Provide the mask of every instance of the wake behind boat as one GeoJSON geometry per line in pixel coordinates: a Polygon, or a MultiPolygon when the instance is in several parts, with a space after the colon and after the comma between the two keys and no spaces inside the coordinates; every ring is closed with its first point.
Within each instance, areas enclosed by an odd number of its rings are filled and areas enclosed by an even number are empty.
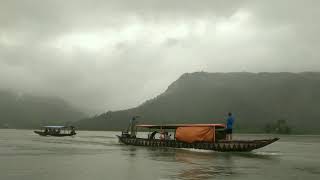
{"type": "Polygon", "coordinates": [[[42,136],[55,136],[59,137],[68,136],[72,136],[76,135],[75,128],[76,127],[70,126],[43,126],[41,129],[41,131],[34,131],[34,133],[35,133],[42,136]]]}
{"type": "Polygon", "coordinates": [[[221,151],[225,152],[227,151],[242,152],[246,152],[261,148],[274,142],[280,139],[278,138],[265,139],[255,140],[234,140],[228,141],[226,140],[225,125],[223,124],[179,124],[157,125],[134,125],[134,127],[131,127],[131,132],[129,135],[128,131],[122,132],[121,136],[117,136],[120,142],[129,145],[139,146],[162,147],[185,148],[203,149],[206,150],[221,151]],[[141,128],[145,128],[149,130],[148,138],[137,137],[137,130],[141,128]],[[159,134],[159,138],[155,138],[157,134],[159,134]],[[172,138],[170,133],[174,133],[172,138]]]}

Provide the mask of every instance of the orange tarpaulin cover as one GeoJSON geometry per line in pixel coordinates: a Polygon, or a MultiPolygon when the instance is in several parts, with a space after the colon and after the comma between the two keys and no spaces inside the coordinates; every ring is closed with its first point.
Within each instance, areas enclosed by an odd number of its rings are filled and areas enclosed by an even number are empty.
{"type": "Polygon", "coordinates": [[[214,140],[214,127],[178,127],[176,130],[176,134],[175,136],[177,140],[185,142],[192,143],[197,141],[202,142],[213,142],[214,140]]]}

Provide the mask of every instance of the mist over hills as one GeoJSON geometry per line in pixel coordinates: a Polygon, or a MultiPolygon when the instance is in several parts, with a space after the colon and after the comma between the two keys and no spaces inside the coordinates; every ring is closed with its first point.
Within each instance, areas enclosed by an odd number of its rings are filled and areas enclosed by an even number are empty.
{"type": "Polygon", "coordinates": [[[234,113],[236,117],[236,132],[263,132],[267,124],[273,123],[279,120],[285,120],[292,129],[292,133],[320,133],[320,116],[319,112],[320,102],[320,73],[315,72],[293,73],[248,73],[244,72],[234,73],[216,73],[197,72],[183,74],[180,78],[171,84],[166,91],[153,99],[149,100],[135,108],[119,111],[110,111],[94,117],[80,120],[75,123],[79,128],[93,130],[108,130],[123,129],[127,127],[129,120],[132,116],[139,115],[139,122],[144,123],[223,123],[226,113],[230,111],[234,113]]]}
{"type": "Polygon", "coordinates": [[[8,90],[0,90],[0,127],[15,128],[37,128],[44,125],[64,125],[72,123],[77,120],[86,117],[86,115],[69,104],[63,100],[54,97],[32,96],[34,95],[16,93],[8,90]]]}

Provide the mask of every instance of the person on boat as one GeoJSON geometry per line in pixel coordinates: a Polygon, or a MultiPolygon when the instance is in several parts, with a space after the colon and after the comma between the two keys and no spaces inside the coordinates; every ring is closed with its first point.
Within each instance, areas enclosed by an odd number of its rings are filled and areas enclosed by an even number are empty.
{"type": "Polygon", "coordinates": [[[165,132],[165,136],[164,134],[165,138],[165,140],[170,140],[171,136],[171,133],[170,136],[168,132],[165,132]]]}
{"type": "Polygon", "coordinates": [[[135,124],[136,126],[136,118],[137,118],[135,115],[134,118],[133,116],[131,120],[130,118],[130,133],[131,137],[136,137],[135,124]]]}
{"type": "Polygon", "coordinates": [[[165,140],[165,132],[162,128],[160,131],[160,135],[159,139],[161,140],[165,140]]]}
{"type": "Polygon", "coordinates": [[[226,128],[226,140],[231,141],[232,139],[232,132],[233,126],[235,119],[231,112],[228,113],[226,128]]]}
{"type": "Polygon", "coordinates": [[[149,139],[155,139],[156,132],[157,134],[158,132],[159,131],[155,131],[151,133],[149,137],[149,139]]]}
{"type": "Polygon", "coordinates": [[[136,129],[136,125],[137,121],[135,120],[140,116],[133,116],[131,120],[130,118],[130,123],[128,128],[128,132],[130,128],[130,136],[132,137],[136,137],[136,132],[137,134],[136,129]]]}
{"type": "Polygon", "coordinates": [[[70,134],[75,134],[75,127],[74,126],[70,126],[71,129],[70,134]]]}

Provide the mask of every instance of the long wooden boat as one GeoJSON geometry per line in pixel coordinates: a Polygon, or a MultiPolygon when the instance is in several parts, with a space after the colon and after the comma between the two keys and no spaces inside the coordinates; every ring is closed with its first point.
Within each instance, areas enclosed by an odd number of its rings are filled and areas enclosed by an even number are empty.
{"type": "Polygon", "coordinates": [[[33,132],[41,136],[53,136],[60,137],[69,136],[73,136],[77,134],[75,131],[75,128],[72,126],[43,126],[40,131],[35,131],[33,132]]]}
{"type": "MultiPolygon", "coordinates": [[[[149,134],[147,138],[140,138],[136,137],[136,132],[130,134],[124,131],[121,136],[117,136],[120,142],[127,145],[157,147],[187,148],[191,148],[198,149],[218,151],[225,152],[231,151],[236,152],[246,152],[261,148],[270,144],[280,139],[279,138],[275,138],[255,140],[233,140],[229,141],[225,140],[225,133],[224,128],[226,127],[222,124],[176,124],[172,125],[138,125],[135,127],[140,128],[159,129],[163,132],[169,129],[174,130],[174,139],[161,139],[154,138],[154,134],[149,134]]],[[[154,133],[158,131],[153,131],[154,133]]]]}

